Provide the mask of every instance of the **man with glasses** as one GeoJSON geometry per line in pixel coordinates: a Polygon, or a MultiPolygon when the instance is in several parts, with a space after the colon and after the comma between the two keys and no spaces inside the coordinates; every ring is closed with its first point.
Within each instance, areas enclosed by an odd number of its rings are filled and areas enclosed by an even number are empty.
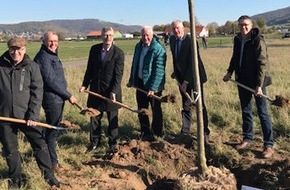
{"type": "Polygon", "coordinates": [[[6,117],[21,119],[25,120],[27,124],[20,124],[4,122],[0,122],[0,140],[3,145],[2,154],[6,159],[9,170],[8,174],[10,179],[8,185],[8,189],[17,189],[24,185],[24,175],[22,174],[21,163],[21,157],[18,148],[18,140],[17,135],[18,131],[22,131],[30,143],[33,150],[36,161],[45,179],[50,186],[55,186],[60,187],[60,182],[55,178],[50,159],[49,152],[42,133],[42,129],[36,126],[36,122],[38,119],[42,100],[43,90],[43,83],[39,67],[36,63],[31,60],[26,53],[26,42],[23,38],[17,37],[13,37],[7,43],[9,50],[4,53],[0,58],[0,115],[6,117]]]}
{"type": "MultiPolygon", "coordinates": [[[[250,16],[244,15],[238,19],[238,24],[240,32],[235,36],[234,41],[233,53],[227,73],[222,79],[226,82],[230,80],[233,72],[235,72],[235,80],[238,82],[255,90],[254,97],[263,133],[264,148],[262,155],[265,159],[273,156],[273,136],[272,123],[268,112],[266,98],[261,96],[266,93],[266,86],[271,85],[271,78],[269,74],[269,64],[266,44],[264,38],[261,34],[258,28],[253,28],[253,22],[250,16]]],[[[253,93],[241,87],[238,87],[239,96],[242,112],[242,116],[243,122],[242,126],[243,134],[243,142],[236,147],[239,150],[247,149],[253,139],[253,126],[252,103],[253,93]]]]}
{"type": "Polygon", "coordinates": [[[91,117],[90,143],[87,148],[87,152],[95,151],[100,146],[103,135],[103,131],[101,123],[102,118],[105,111],[108,119],[108,138],[109,150],[107,151],[108,155],[114,155],[117,151],[118,125],[118,110],[120,107],[113,102],[116,101],[121,102],[122,98],[121,87],[121,83],[123,75],[124,65],[124,51],[114,44],[114,31],[112,27],[104,27],[102,30],[102,43],[97,44],[92,46],[90,50],[87,66],[80,92],[82,92],[89,87],[91,91],[98,93],[103,96],[110,99],[112,102],[107,101],[96,97],[92,95],[88,96],[87,106],[98,110],[102,113],[97,116],[91,117]]]}
{"type": "MultiPolygon", "coordinates": [[[[43,34],[43,42],[39,51],[35,56],[34,61],[38,63],[40,68],[43,80],[44,86],[43,99],[42,106],[45,112],[46,120],[47,123],[54,126],[59,126],[62,119],[63,110],[66,99],[72,104],[77,101],[75,97],[67,90],[67,85],[62,64],[58,56],[58,51],[57,53],[59,42],[57,32],[49,31],[43,34]]],[[[59,130],[53,129],[45,129],[45,139],[47,143],[50,155],[53,168],[56,172],[63,172],[68,170],[59,163],[56,150],[56,146],[57,138],[59,134],[59,130]]]]}

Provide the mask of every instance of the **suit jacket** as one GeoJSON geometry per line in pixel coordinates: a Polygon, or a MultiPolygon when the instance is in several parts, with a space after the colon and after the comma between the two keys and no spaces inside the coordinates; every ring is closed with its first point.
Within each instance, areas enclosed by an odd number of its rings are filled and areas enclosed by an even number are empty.
{"type": "MultiPolygon", "coordinates": [[[[191,49],[191,40],[190,35],[185,35],[183,40],[182,41],[180,48],[178,57],[175,56],[176,42],[177,42],[176,38],[173,34],[170,38],[170,46],[173,59],[174,74],[176,78],[177,81],[181,84],[185,81],[189,82],[188,86],[190,87],[188,88],[194,88],[194,79],[193,66],[191,57],[193,56],[193,52],[191,49]]],[[[197,46],[199,68],[200,82],[204,84],[207,80],[207,77],[202,60],[201,60],[199,52],[198,43],[197,46]]]]}
{"type": "MultiPolygon", "coordinates": [[[[110,94],[111,92],[116,94],[116,100],[120,102],[122,101],[121,84],[123,74],[124,66],[124,53],[121,49],[114,45],[112,45],[107,53],[107,54],[103,61],[101,55],[103,44],[102,44],[93,45],[90,50],[89,57],[85,74],[82,86],[86,87],[90,86],[90,90],[98,93],[105,97],[110,98],[110,94]]],[[[113,111],[119,109],[120,107],[116,105],[91,95],[88,96],[87,106],[95,108],[101,111],[113,111]]]]}

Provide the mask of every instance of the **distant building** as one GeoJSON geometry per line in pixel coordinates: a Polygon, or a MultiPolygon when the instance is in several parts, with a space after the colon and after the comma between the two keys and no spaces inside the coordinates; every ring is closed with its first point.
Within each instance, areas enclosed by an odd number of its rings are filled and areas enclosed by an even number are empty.
{"type": "Polygon", "coordinates": [[[92,31],[86,34],[87,39],[90,40],[97,39],[101,39],[101,30],[97,31],[92,31]]]}
{"type": "Polygon", "coordinates": [[[141,32],[136,32],[138,31],[132,33],[135,39],[136,38],[140,38],[141,36],[141,32]]]}
{"type": "Polygon", "coordinates": [[[134,35],[133,34],[125,33],[121,35],[123,36],[121,37],[126,38],[134,38],[134,35]]]}
{"type": "Polygon", "coordinates": [[[122,32],[118,31],[119,30],[114,30],[114,38],[116,39],[123,38],[123,36],[122,32]]]}

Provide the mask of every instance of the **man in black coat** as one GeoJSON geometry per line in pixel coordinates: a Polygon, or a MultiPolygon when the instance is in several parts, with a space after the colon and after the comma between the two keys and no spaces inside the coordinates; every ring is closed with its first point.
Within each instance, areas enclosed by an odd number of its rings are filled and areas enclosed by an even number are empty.
{"type": "Polygon", "coordinates": [[[19,189],[23,184],[23,177],[21,165],[21,157],[18,148],[18,140],[17,135],[19,131],[24,133],[32,148],[38,165],[45,179],[50,186],[55,186],[60,187],[60,182],[55,178],[50,159],[49,152],[42,133],[42,128],[36,126],[36,122],[38,119],[42,100],[43,90],[43,83],[39,67],[36,63],[31,60],[26,53],[26,42],[23,38],[17,37],[13,37],[7,43],[9,50],[4,53],[0,58],[0,116],[9,117],[26,120],[26,124],[9,123],[5,122],[0,122],[0,139],[3,146],[2,154],[6,159],[9,170],[8,174],[10,178],[8,188],[11,189],[19,189]]]}
{"type": "MultiPolygon", "coordinates": [[[[82,92],[90,86],[90,91],[96,92],[105,97],[110,99],[114,102],[115,101],[121,102],[121,82],[123,74],[124,66],[124,52],[120,48],[113,44],[114,35],[114,31],[112,27],[106,27],[102,29],[102,39],[103,43],[98,44],[92,46],[89,55],[87,67],[80,92],[82,92]]],[[[118,133],[118,110],[120,107],[113,103],[96,97],[92,95],[88,96],[87,106],[97,109],[101,112],[100,115],[91,118],[90,144],[88,147],[88,151],[95,150],[99,145],[101,139],[102,133],[101,120],[104,112],[106,111],[109,124],[108,128],[109,146],[110,147],[109,151],[115,152],[116,148],[118,133]]]]}
{"type": "Polygon", "coordinates": [[[222,78],[226,82],[230,80],[234,71],[235,73],[235,80],[242,84],[256,90],[253,97],[253,93],[248,90],[241,87],[238,87],[239,98],[241,107],[243,124],[242,123],[243,137],[243,141],[236,148],[239,150],[248,149],[250,144],[254,139],[253,121],[252,100],[254,96],[257,108],[257,111],[261,124],[263,134],[264,148],[262,155],[264,158],[268,158],[272,157],[274,152],[273,145],[274,145],[272,123],[267,106],[267,100],[261,95],[266,94],[266,87],[272,83],[272,80],[269,71],[269,63],[266,43],[263,36],[260,32],[258,28],[253,28],[253,23],[252,18],[246,15],[241,15],[238,20],[238,24],[240,32],[235,36],[234,41],[233,54],[226,75],[222,78]]]}
{"type": "MultiPolygon", "coordinates": [[[[172,73],[171,77],[177,80],[182,100],[183,109],[181,113],[182,115],[182,125],[181,134],[186,134],[190,133],[190,128],[192,120],[192,114],[189,106],[187,103],[188,100],[184,93],[187,93],[191,96],[194,89],[194,83],[193,66],[192,61],[193,51],[191,47],[191,40],[190,35],[186,34],[185,35],[183,23],[178,20],[171,22],[171,26],[173,34],[170,38],[170,47],[172,55],[174,72],[172,73]]],[[[199,53],[199,49],[197,49],[198,55],[198,63],[200,78],[202,104],[204,128],[205,142],[207,145],[209,142],[209,137],[210,131],[208,127],[208,115],[204,99],[203,83],[207,82],[207,77],[204,66],[199,53]]]]}

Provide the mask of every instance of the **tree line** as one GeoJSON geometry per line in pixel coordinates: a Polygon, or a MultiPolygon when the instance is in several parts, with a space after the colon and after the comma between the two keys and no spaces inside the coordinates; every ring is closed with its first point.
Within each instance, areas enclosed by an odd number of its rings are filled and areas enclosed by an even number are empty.
{"type": "MultiPolygon", "coordinates": [[[[207,26],[207,27],[209,31],[209,36],[229,35],[231,35],[235,34],[239,31],[238,26],[238,22],[236,21],[226,21],[226,23],[225,24],[220,26],[215,22],[209,23],[207,26]]],[[[258,19],[253,21],[254,27],[256,27],[260,29],[262,33],[267,34],[272,33],[277,30],[275,29],[277,28],[273,27],[268,28],[264,19],[258,19]]],[[[170,24],[164,24],[160,25],[156,25],[153,27],[154,31],[170,31],[170,24]]],[[[190,23],[187,21],[183,21],[184,26],[186,27],[190,27],[190,23]]],[[[196,18],[196,26],[201,26],[201,25],[196,18]]]]}

